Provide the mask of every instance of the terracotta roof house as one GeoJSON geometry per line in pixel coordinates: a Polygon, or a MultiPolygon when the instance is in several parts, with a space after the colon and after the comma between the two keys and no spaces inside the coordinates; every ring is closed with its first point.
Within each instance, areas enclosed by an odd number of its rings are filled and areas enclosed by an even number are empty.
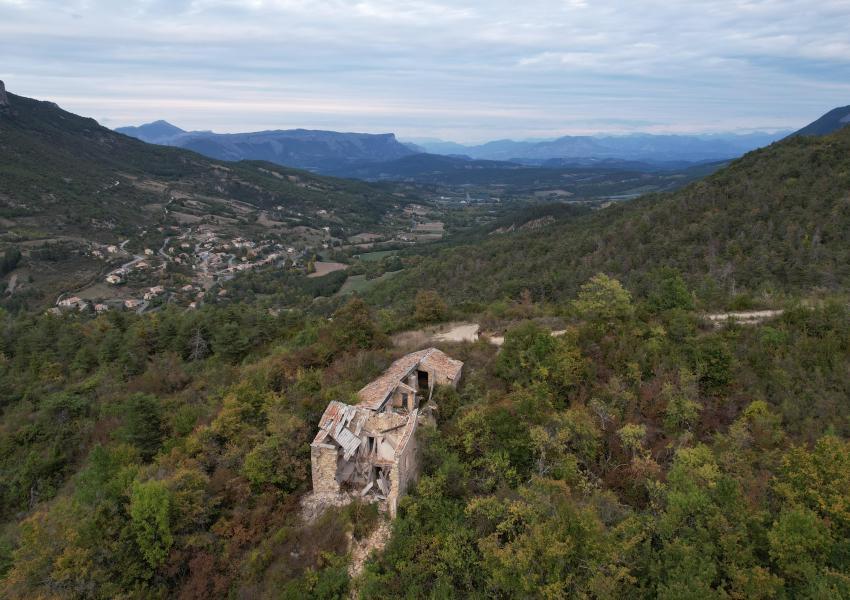
{"type": "Polygon", "coordinates": [[[358,392],[361,402],[355,406],[336,401],[330,402],[319,421],[319,429],[311,445],[311,459],[313,490],[319,493],[337,493],[348,490],[385,502],[390,516],[395,516],[399,498],[418,475],[418,456],[415,436],[422,404],[429,400],[435,385],[449,385],[456,387],[460,379],[463,363],[453,359],[434,347],[409,354],[397,360],[379,377],[358,392]]]}

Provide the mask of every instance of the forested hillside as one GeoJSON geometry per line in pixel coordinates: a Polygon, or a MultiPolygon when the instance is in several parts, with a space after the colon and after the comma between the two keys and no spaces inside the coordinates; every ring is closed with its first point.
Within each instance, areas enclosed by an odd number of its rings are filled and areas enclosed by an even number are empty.
{"type": "Polygon", "coordinates": [[[849,593],[850,451],[847,400],[850,389],[850,313],[845,303],[793,309],[767,326],[717,329],[701,325],[682,278],[670,273],[659,279],[647,298],[633,297],[614,280],[599,275],[584,286],[575,301],[559,305],[513,304],[501,318],[515,323],[500,351],[485,342],[442,346],[465,363],[462,388],[437,390],[438,425],[421,432],[423,475],[401,505],[388,546],[353,580],[348,575],[351,541],[368,537],[383,518],[371,504],[328,509],[317,521],[304,521],[298,502],[309,489],[309,439],[328,400],[347,399],[397,356],[364,303],[355,299],[327,320],[288,312],[275,317],[243,305],[194,312],[80,317],[3,317],[0,371],[3,403],[0,431],[0,592],[7,598],[223,597],[344,598],[353,590],[363,598],[428,597],[843,598],[849,593]],[[568,332],[556,339],[535,321],[560,318],[568,332]]]}
{"type": "Polygon", "coordinates": [[[492,238],[484,243],[463,244],[425,256],[401,275],[382,285],[372,296],[376,302],[399,302],[410,298],[417,287],[433,288],[455,301],[477,302],[516,296],[528,288],[536,299],[560,300],[574,296],[580,284],[598,271],[617,275],[629,286],[641,290],[650,271],[663,267],[678,269],[704,300],[715,304],[742,293],[773,298],[816,290],[844,290],[850,282],[850,128],[826,137],[794,137],[751,153],[705,179],[671,194],[646,196],[636,201],[619,204],[583,217],[560,220],[543,229],[492,238]]]}
{"type": "Polygon", "coordinates": [[[322,177],[262,162],[227,163],[210,159],[186,150],[148,144],[101,127],[96,121],[64,111],[54,104],[8,94],[9,105],[0,108],[0,215],[7,228],[26,236],[34,234],[92,236],[113,240],[159,222],[161,211],[150,210],[150,206],[165,203],[173,196],[183,197],[220,198],[232,204],[243,202],[258,209],[282,206],[293,213],[332,208],[347,219],[347,225],[375,224],[389,206],[399,201],[389,191],[362,183],[322,177]]]}

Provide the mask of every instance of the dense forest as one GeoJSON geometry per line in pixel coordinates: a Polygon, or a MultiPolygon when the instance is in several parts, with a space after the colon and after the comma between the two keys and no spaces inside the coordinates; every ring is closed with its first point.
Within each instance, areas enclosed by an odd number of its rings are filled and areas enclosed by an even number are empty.
{"type": "Polygon", "coordinates": [[[583,216],[562,217],[544,227],[472,243],[460,240],[449,248],[436,248],[429,254],[413,259],[404,273],[378,288],[370,299],[380,304],[408,302],[419,287],[432,288],[456,302],[488,302],[529,289],[537,300],[560,300],[574,296],[581,284],[599,270],[619,277],[631,288],[644,290],[647,272],[659,267],[677,268],[705,303],[718,305],[739,294],[767,304],[814,290],[846,290],[850,275],[850,128],[825,137],[794,137],[750,153],[707,178],[671,194],[647,196],[583,216]]]}
{"type": "MultiPolygon", "coordinates": [[[[327,318],[285,311],[276,316],[242,305],[146,315],[110,314],[98,317],[3,315],[0,443],[1,573],[3,595],[10,598],[59,597],[344,597],[353,589],[364,597],[846,597],[850,591],[848,537],[850,530],[850,421],[846,407],[850,384],[850,310],[843,301],[797,306],[759,327],[705,326],[694,309],[694,296],[678,273],[658,272],[646,297],[633,296],[616,280],[600,274],[584,284],[575,299],[561,304],[534,304],[526,294],[498,317],[513,322],[501,351],[484,341],[444,346],[467,364],[462,387],[437,391],[438,426],[424,433],[423,476],[400,508],[389,544],[354,581],[347,576],[349,538],[367,536],[380,519],[373,506],[356,504],[328,511],[312,524],[301,521],[298,500],[309,488],[309,439],[327,400],[348,398],[396,356],[374,312],[356,297],[327,318]],[[557,339],[537,323],[561,318],[568,332],[557,339]]],[[[421,309],[422,321],[440,315],[421,309]]]]}

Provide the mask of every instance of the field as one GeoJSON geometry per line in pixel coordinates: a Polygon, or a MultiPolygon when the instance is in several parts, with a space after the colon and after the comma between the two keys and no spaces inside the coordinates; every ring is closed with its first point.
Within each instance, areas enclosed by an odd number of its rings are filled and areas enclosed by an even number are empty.
{"type": "Polygon", "coordinates": [[[354,293],[363,293],[369,290],[380,282],[385,281],[403,271],[396,271],[394,272],[388,272],[379,277],[370,280],[366,278],[366,275],[358,275],[349,277],[337,294],[344,295],[354,293]]]}
{"type": "Polygon", "coordinates": [[[317,278],[336,271],[347,269],[348,265],[336,262],[315,262],[315,271],[307,276],[310,278],[317,278]]]}
{"type": "Polygon", "coordinates": [[[360,254],[355,256],[363,261],[369,262],[374,261],[378,261],[386,257],[391,256],[397,253],[397,250],[384,250],[380,251],[377,251],[360,254]]]}

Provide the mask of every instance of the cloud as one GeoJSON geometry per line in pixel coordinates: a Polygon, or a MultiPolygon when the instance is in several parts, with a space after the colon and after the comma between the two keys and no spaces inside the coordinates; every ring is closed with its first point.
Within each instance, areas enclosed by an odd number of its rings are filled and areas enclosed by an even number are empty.
{"type": "Polygon", "coordinates": [[[691,0],[686,3],[652,0],[582,2],[555,0],[457,2],[448,0],[155,0],[116,2],[109,0],[0,0],[0,75],[13,92],[54,100],[113,126],[165,117],[187,127],[228,131],[295,126],[392,131],[408,136],[438,135],[462,141],[511,136],[517,137],[630,130],[635,122],[657,131],[708,131],[799,126],[834,106],[850,103],[850,42],[845,31],[850,12],[849,0],[691,0]]]}

